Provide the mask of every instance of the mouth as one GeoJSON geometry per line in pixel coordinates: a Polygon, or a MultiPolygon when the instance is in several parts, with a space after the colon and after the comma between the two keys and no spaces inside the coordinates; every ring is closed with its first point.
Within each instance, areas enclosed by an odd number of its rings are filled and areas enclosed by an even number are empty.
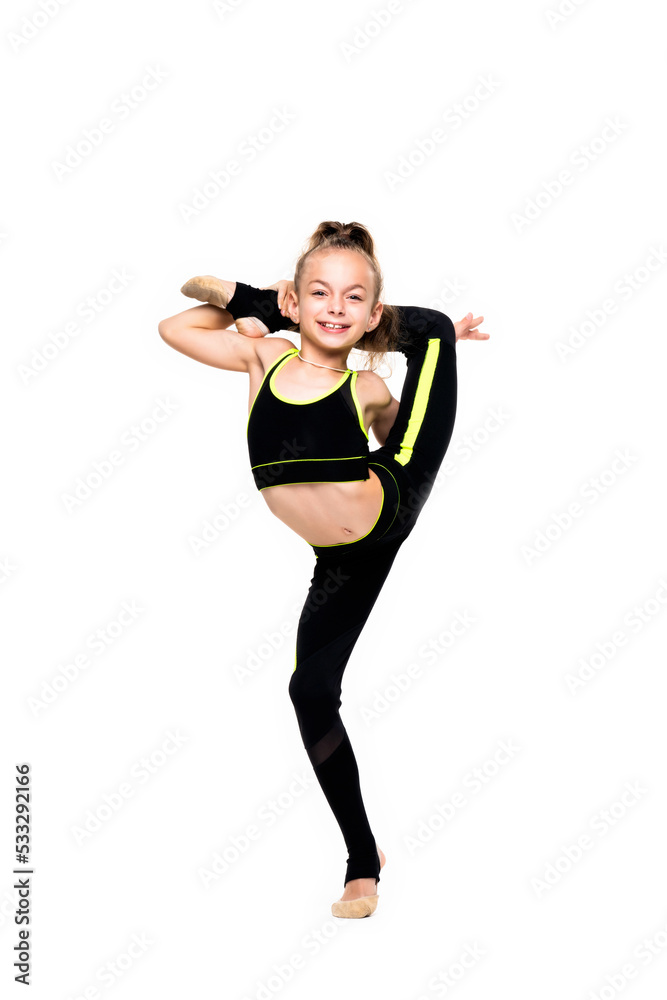
{"type": "Polygon", "coordinates": [[[351,327],[349,325],[335,324],[331,324],[319,321],[317,321],[319,326],[324,330],[328,332],[343,332],[351,327]]]}

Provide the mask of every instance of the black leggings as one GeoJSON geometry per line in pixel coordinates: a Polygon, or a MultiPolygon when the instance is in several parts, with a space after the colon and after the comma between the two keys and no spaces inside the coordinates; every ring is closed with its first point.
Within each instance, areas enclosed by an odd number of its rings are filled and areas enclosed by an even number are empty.
{"type": "MultiPolygon", "coordinates": [[[[371,531],[358,540],[323,546],[312,546],[316,559],[309,592],[298,623],[294,667],[289,684],[289,694],[294,705],[302,740],[319,782],[340,827],[349,854],[344,882],[360,878],[380,879],[379,855],[363,802],[356,759],[340,714],[342,676],[354,647],[376,601],[401,545],[411,532],[431,490],[453,433],[457,399],[456,339],[452,319],[437,310],[417,307],[399,307],[402,325],[409,334],[409,346],[401,350],[407,358],[407,370],[396,418],[384,445],[370,452],[369,467],[379,476],[383,490],[381,511],[371,531]]],[[[237,289],[227,308],[235,318],[254,315],[262,319],[271,330],[286,329],[293,322],[280,314],[275,290],[260,290],[237,281],[237,289]]]]}

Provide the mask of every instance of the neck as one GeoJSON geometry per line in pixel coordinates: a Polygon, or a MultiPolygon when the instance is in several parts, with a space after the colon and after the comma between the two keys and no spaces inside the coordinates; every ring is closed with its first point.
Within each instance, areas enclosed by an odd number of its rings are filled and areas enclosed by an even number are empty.
{"type": "Polygon", "coordinates": [[[301,338],[301,346],[299,350],[302,358],[317,364],[336,368],[345,369],[349,367],[348,362],[348,358],[351,348],[347,347],[340,349],[327,349],[313,343],[302,335],[301,338]]]}

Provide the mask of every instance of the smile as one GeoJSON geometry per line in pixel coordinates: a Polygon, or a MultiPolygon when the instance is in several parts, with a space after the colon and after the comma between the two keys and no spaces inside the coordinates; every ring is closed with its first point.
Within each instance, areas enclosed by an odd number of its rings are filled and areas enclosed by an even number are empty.
{"type": "Polygon", "coordinates": [[[350,325],[333,324],[317,321],[320,326],[324,329],[329,330],[339,330],[348,329],[350,325]]]}

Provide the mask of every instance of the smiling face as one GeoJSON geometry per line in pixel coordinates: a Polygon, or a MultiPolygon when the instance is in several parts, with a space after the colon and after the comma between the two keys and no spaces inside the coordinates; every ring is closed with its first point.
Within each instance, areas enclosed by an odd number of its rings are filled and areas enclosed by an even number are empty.
{"type": "Polygon", "coordinates": [[[325,349],[349,350],[370,328],[378,325],[382,311],[382,303],[375,304],[375,278],[371,267],[361,254],[353,250],[338,249],[312,253],[306,262],[300,280],[298,294],[292,296],[291,316],[300,326],[301,335],[325,349]]]}

